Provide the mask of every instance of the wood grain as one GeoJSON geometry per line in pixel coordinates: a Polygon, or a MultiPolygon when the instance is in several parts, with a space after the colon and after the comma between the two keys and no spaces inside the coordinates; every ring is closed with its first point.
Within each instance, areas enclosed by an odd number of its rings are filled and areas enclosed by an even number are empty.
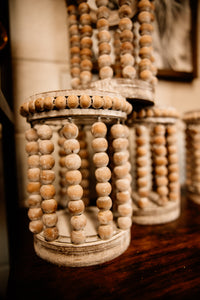
{"type": "Polygon", "coordinates": [[[16,246],[16,255],[14,263],[11,269],[8,290],[8,299],[34,299],[45,297],[45,299],[118,299],[160,299],[170,298],[171,299],[197,299],[200,294],[200,236],[199,232],[200,224],[200,207],[182,196],[182,212],[180,218],[173,222],[164,225],[144,226],[133,224],[132,231],[132,239],[131,244],[127,251],[119,257],[109,262],[98,266],[74,268],[66,267],[58,267],[39,258],[34,252],[32,235],[28,230],[28,221],[25,210],[20,211],[20,221],[18,230],[19,236],[18,242],[16,246]]]}

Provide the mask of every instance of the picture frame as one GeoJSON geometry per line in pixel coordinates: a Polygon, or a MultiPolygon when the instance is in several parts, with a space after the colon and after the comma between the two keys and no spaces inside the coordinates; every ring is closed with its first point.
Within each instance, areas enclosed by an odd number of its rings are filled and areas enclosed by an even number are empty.
{"type": "Polygon", "coordinates": [[[184,0],[180,1],[176,0],[155,0],[155,14],[153,40],[155,63],[158,70],[157,77],[164,80],[183,81],[191,81],[197,77],[197,14],[198,0],[184,0]]]}

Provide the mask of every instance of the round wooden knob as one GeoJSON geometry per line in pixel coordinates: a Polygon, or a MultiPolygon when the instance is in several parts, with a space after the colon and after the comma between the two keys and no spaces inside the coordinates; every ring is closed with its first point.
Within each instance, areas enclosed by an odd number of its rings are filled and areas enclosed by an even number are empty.
{"type": "Polygon", "coordinates": [[[65,163],[66,167],[70,170],[75,170],[80,168],[81,164],[81,159],[78,154],[73,154],[75,153],[67,155],[65,159],[65,163]]]}
{"type": "Polygon", "coordinates": [[[55,189],[54,185],[50,184],[46,185],[42,185],[40,189],[40,193],[43,199],[52,199],[54,196],[56,192],[55,189]]]}
{"type": "Polygon", "coordinates": [[[82,179],[82,175],[80,171],[78,170],[70,170],[72,171],[67,171],[65,177],[68,184],[72,185],[76,185],[80,184],[80,183],[82,179]]]}
{"type": "Polygon", "coordinates": [[[53,133],[51,127],[47,125],[41,125],[38,129],[37,131],[38,135],[41,140],[48,140],[52,138],[53,133]]]}
{"type": "Polygon", "coordinates": [[[108,224],[104,225],[100,225],[98,228],[98,233],[101,239],[106,240],[111,238],[113,234],[113,225],[111,224],[108,224]]]}
{"type": "Polygon", "coordinates": [[[33,128],[30,128],[32,129],[28,129],[25,133],[25,136],[26,140],[30,142],[31,141],[37,141],[38,139],[37,131],[33,128]]]}
{"type": "Polygon", "coordinates": [[[103,138],[99,137],[101,138],[96,138],[92,140],[92,147],[95,152],[104,152],[106,151],[108,147],[108,143],[106,139],[104,138],[103,138]]]}
{"type": "Polygon", "coordinates": [[[107,132],[107,126],[102,122],[97,122],[93,124],[91,130],[92,133],[95,138],[100,138],[100,137],[102,138],[106,136],[107,132]]]}
{"type": "Polygon", "coordinates": [[[98,196],[97,201],[96,203],[98,208],[100,209],[109,210],[112,206],[112,201],[110,197],[109,196],[105,196],[103,197],[99,197],[98,196]]]}
{"type": "Polygon", "coordinates": [[[72,216],[70,222],[72,226],[75,230],[83,230],[87,223],[87,220],[85,215],[84,214],[80,214],[82,215],[72,216]]]}
{"type": "Polygon", "coordinates": [[[93,161],[95,166],[98,168],[107,166],[109,161],[109,157],[108,157],[107,153],[103,152],[98,152],[100,153],[95,153],[93,157],[93,161]]]}
{"type": "Polygon", "coordinates": [[[104,211],[100,211],[98,214],[98,219],[99,223],[103,225],[104,223],[105,225],[109,223],[113,220],[113,215],[111,211],[109,210],[102,210],[104,211]]]}
{"type": "Polygon", "coordinates": [[[71,213],[76,215],[81,214],[82,214],[85,208],[84,202],[81,200],[77,200],[75,201],[69,201],[68,204],[68,208],[71,213]]]}
{"type": "Polygon", "coordinates": [[[99,197],[102,197],[107,196],[111,193],[112,187],[110,183],[109,182],[105,182],[101,183],[102,182],[98,183],[97,183],[96,187],[96,191],[99,197]]]}
{"type": "Polygon", "coordinates": [[[83,194],[83,189],[81,185],[77,184],[78,185],[70,185],[67,189],[67,193],[70,200],[78,200],[82,198],[83,194]]]}
{"type": "Polygon", "coordinates": [[[97,169],[96,168],[95,175],[95,176],[98,182],[106,182],[110,180],[111,176],[111,172],[109,168],[107,167],[102,167],[97,169]]]}
{"type": "Polygon", "coordinates": [[[78,127],[73,123],[71,123],[67,122],[64,126],[62,130],[62,132],[66,139],[75,139],[78,135],[78,127]]]}
{"type": "Polygon", "coordinates": [[[55,160],[53,156],[51,155],[47,155],[49,154],[40,156],[39,161],[40,161],[40,165],[41,169],[46,170],[51,169],[53,168],[55,164],[55,160]]]}
{"type": "Polygon", "coordinates": [[[57,201],[54,199],[50,199],[46,200],[43,200],[41,206],[44,212],[45,213],[50,214],[56,212],[57,208],[57,201]]]}

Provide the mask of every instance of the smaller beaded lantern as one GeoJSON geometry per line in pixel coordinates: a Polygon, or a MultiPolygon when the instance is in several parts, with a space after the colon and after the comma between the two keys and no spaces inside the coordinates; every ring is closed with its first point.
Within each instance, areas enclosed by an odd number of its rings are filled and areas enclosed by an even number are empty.
{"type": "Polygon", "coordinates": [[[28,214],[30,220],[29,229],[34,235],[34,245],[36,253],[42,258],[56,264],[66,266],[86,266],[105,262],[116,257],[126,250],[130,242],[130,228],[132,223],[131,182],[128,143],[129,129],[124,123],[133,108],[123,97],[115,94],[83,90],[69,90],[44,93],[32,97],[21,106],[21,115],[26,117],[31,126],[25,133],[27,142],[26,149],[28,156],[28,178],[27,191],[29,195],[27,202],[29,207],[28,214]]]}
{"type": "Polygon", "coordinates": [[[132,164],[135,168],[132,173],[133,177],[133,191],[132,195],[133,201],[133,222],[140,224],[159,224],[168,222],[177,218],[180,213],[180,190],[178,165],[177,130],[176,121],[178,117],[177,112],[172,108],[163,108],[155,106],[145,108],[139,111],[134,111],[127,122],[132,129],[131,139],[133,144],[130,147],[132,152],[131,156],[132,164]],[[135,152],[133,152],[135,147],[135,152]]]}
{"type": "Polygon", "coordinates": [[[194,202],[198,204],[200,204],[200,111],[197,110],[195,111],[186,112],[183,117],[186,126],[185,131],[185,140],[186,138],[185,147],[186,152],[185,155],[185,161],[186,177],[185,184],[187,192],[188,197],[194,202]]]}

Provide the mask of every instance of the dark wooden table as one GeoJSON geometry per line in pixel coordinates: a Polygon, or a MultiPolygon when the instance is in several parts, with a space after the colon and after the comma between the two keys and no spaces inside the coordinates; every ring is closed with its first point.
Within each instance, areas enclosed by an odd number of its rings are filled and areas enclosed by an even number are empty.
{"type": "Polygon", "coordinates": [[[190,202],[184,197],[182,197],[182,210],[181,217],[177,220],[168,224],[156,226],[145,226],[133,225],[132,230],[132,240],[130,246],[126,252],[119,257],[107,263],[97,266],[77,268],[69,268],[59,267],[46,262],[41,259],[34,254],[32,235],[28,230],[28,225],[27,212],[24,208],[20,217],[20,228],[14,264],[11,269],[8,287],[8,299],[17,299],[38,300],[42,298],[46,300],[55,299],[136,299],[200,299],[200,207],[190,202]]]}

